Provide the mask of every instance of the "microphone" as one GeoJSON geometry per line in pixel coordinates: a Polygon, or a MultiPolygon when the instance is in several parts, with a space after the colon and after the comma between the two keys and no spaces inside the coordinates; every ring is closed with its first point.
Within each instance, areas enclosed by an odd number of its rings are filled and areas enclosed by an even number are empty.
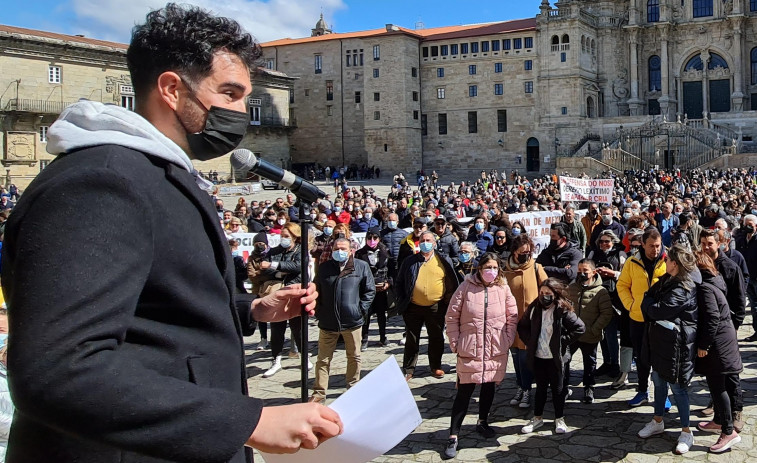
{"type": "Polygon", "coordinates": [[[232,152],[231,163],[235,170],[245,171],[249,171],[260,176],[273,181],[290,190],[299,198],[307,203],[313,203],[326,196],[326,193],[321,190],[316,186],[291,172],[283,169],[271,163],[257,157],[250,151],[246,149],[237,149],[232,152]]]}

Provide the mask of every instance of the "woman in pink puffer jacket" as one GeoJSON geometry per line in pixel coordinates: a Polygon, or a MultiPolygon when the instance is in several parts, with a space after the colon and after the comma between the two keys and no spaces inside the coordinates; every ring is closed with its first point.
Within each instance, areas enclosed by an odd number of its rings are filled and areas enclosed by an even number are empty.
{"type": "Polygon", "coordinates": [[[493,253],[486,253],[479,260],[477,271],[467,276],[452,297],[446,316],[447,334],[451,350],[457,354],[457,393],[453,406],[449,440],[444,452],[445,460],[456,456],[458,435],[476,384],[481,384],[479,412],[477,432],[488,438],[494,437],[495,432],[488,424],[487,419],[494,398],[495,386],[504,379],[508,358],[509,349],[515,339],[518,316],[516,301],[507,284],[498,257],[493,253]]]}

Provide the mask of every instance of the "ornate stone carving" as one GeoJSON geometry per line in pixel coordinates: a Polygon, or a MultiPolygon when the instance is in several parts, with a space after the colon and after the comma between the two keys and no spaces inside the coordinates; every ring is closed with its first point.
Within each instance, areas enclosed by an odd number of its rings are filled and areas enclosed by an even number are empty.
{"type": "Polygon", "coordinates": [[[615,97],[621,100],[628,98],[629,94],[627,73],[627,69],[621,69],[612,84],[613,94],[615,97]]]}
{"type": "Polygon", "coordinates": [[[131,85],[131,80],[129,74],[123,74],[118,77],[112,76],[106,76],[106,82],[105,93],[113,93],[117,90],[119,85],[131,85]]]}
{"type": "Polygon", "coordinates": [[[711,35],[708,29],[704,24],[700,24],[696,29],[696,37],[695,41],[697,45],[703,48],[707,48],[711,43],[711,35]]]}
{"type": "Polygon", "coordinates": [[[723,8],[726,15],[728,15],[732,13],[733,11],[733,0],[727,0],[724,4],[723,8]]]}
{"type": "Polygon", "coordinates": [[[36,134],[27,132],[21,133],[7,132],[6,144],[7,148],[5,159],[7,161],[20,161],[24,162],[33,161],[36,159],[35,155],[36,151],[35,148],[36,134]]]}

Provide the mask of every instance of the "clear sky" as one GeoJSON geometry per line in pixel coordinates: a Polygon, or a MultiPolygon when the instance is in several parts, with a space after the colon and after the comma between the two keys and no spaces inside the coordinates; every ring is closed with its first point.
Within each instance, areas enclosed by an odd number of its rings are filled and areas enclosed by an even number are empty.
{"type": "MultiPolygon", "coordinates": [[[[413,29],[421,21],[427,28],[452,25],[468,24],[534,17],[539,11],[540,0],[301,0],[186,0],[178,3],[192,3],[237,19],[260,41],[309,36],[322,10],[327,22],[337,33],[379,28],[389,23],[413,29]]],[[[146,13],[163,5],[166,0],[0,0],[0,24],[71,34],[83,34],[88,37],[128,43],[130,29],[135,23],[143,20],[146,13]]]]}

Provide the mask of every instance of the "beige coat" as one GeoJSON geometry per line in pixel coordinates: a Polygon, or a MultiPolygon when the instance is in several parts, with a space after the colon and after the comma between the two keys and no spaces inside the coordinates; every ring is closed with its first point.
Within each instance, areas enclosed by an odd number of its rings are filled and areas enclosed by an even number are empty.
{"type": "MultiPolygon", "coordinates": [[[[520,320],[528,307],[538,296],[539,286],[542,282],[546,281],[548,277],[542,266],[536,263],[533,258],[519,267],[510,257],[504,265],[504,273],[511,291],[516,301],[518,312],[518,320],[520,320]]],[[[526,349],[525,345],[521,340],[517,335],[512,347],[520,349],[526,349]]]]}

